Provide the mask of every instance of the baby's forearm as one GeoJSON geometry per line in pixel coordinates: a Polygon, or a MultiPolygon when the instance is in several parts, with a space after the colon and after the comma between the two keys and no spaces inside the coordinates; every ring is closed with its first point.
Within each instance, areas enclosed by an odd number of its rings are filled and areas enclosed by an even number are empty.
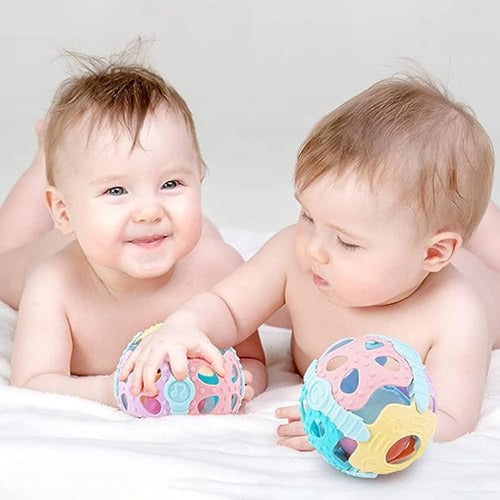
{"type": "MultiPolygon", "coordinates": [[[[69,376],[58,374],[52,374],[48,373],[34,376],[19,386],[40,391],[72,395],[97,401],[112,406],[117,406],[113,394],[113,375],[85,376],[69,376]]],[[[14,385],[19,385],[14,382],[14,385]]]]}
{"type": "Polygon", "coordinates": [[[187,324],[195,327],[207,335],[212,343],[219,347],[227,347],[235,345],[249,336],[253,332],[249,332],[246,336],[239,333],[230,309],[224,300],[218,294],[211,292],[205,292],[194,296],[184,303],[182,307],[167,318],[166,323],[171,325],[175,328],[176,324],[183,325],[187,324]]]}

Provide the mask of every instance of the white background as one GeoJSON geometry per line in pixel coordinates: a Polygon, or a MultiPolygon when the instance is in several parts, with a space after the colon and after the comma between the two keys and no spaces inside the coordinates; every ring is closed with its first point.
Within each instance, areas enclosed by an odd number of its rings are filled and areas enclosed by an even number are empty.
{"type": "MultiPolygon", "coordinates": [[[[4,198],[33,155],[35,144],[33,127],[37,118],[44,115],[57,85],[69,73],[66,63],[58,56],[63,48],[104,56],[118,51],[139,35],[156,41],[150,45],[148,61],[178,89],[190,105],[197,125],[201,149],[210,170],[204,189],[205,211],[218,225],[264,231],[275,230],[297,218],[297,206],[293,199],[292,172],[297,149],[314,123],[324,114],[375,81],[408,66],[405,57],[415,60],[434,76],[446,83],[456,97],[470,104],[489,133],[497,150],[500,146],[500,119],[499,112],[500,64],[498,60],[500,3],[493,0],[422,0],[418,1],[392,0],[363,1],[265,0],[246,1],[230,0],[85,0],[78,2],[60,0],[0,1],[0,110],[0,199],[4,198]]],[[[497,172],[493,198],[500,202],[500,176],[497,172]]]]}

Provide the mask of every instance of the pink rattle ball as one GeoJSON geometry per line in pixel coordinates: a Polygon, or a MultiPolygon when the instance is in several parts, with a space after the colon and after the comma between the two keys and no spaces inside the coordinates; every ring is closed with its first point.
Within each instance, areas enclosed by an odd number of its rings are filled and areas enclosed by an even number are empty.
{"type": "Polygon", "coordinates": [[[234,348],[222,349],[225,373],[224,377],[219,376],[204,359],[192,358],[188,360],[188,376],[183,380],[178,380],[171,374],[169,362],[164,361],[158,369],[155,380],[158,390],[157,396],[153,398],[142,393],[134,397],[130,392],[131,375],[124,381],[120,381],[118,377],[124,363],[144,338],[161,327],[161,323],[137,333],[125,349],[119,361],[115,374],[114,393],[119,408],[130,415],[137,417],[160,417],[170,415],[179,415],[224,414],[237,413],[243,400],[245,383],[243,369],[234,348]]]}

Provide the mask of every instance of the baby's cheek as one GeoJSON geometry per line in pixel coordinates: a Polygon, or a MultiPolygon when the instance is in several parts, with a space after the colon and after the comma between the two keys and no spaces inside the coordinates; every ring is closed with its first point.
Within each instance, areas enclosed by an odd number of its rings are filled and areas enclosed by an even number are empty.
{"type": "Polygon", "coordinates": [[[380,290],[380,285],[377,285],[377,281],[371,273],[367,272],[363,273],[358,270],[354,270],[352,271],[344,269],[341,273],[338,274],[337,282],[335,285],[335,277],[334,280],[334,285],[344,297],[349,304],[361,305],[370,304],[375,295],[377,295],[380,290]]]}

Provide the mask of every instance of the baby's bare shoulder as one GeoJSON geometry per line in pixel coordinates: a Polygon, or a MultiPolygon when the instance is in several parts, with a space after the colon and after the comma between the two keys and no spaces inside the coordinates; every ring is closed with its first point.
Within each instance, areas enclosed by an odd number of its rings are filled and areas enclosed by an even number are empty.
{"type": "Polygon", "coordinates": [[[216,268],[229,269],[235,268],[244,260],[236,249],[221,239],[208,239],[200,243],[197,255],[199,263],[203,265],[210,263],[216,268]]]}
{"type": "MultiPolygon", "coordinates": [[[[191,254],[184,264],[192,270],[202,268],[204,273],[208,273],[211,279],[215,282],[219,281],[241,265],[244,261],[238,251],[222,239],[218,233],[210,231],[207,234],[203,235],[195,250],[191,254]]],[[[261,248],[254,257],[250,259],[249,264],[254,264],[272,267],[282,267],[290,260],[288,256],[292,255],[293,247],[293,240],[294,226],[282,230],[269,239],[261,248]]]]}
{"type": "Polygon", "coordinates": [[[70,285],[73,289],[75,282],[82,282],[82,278],[85,270],[89,266],[85,266],[85,262],[75,244],[70,244],[55,254],[43,260],[31,271],[27,281],[27,285],[36,286],[40,286],[44,285],[49,292],[58,290],[64,292],[70,285]]]}
{"type": "Polygon", "coordinates": [[[296,225],[292,225],[286,227],[278,232],[267,241],[259,252],[264,255],[266,259],[271,260],[278,261],[282,263],[288,263],[295,254],[295,237],[296,225]]]}
{"type": "Polygon", "coordinates": [[[434,277],[434,279],[429,289],[429,295],[432,300],[442,306],[457,307],[461,307],[472,310],[482,307],[482,298],[476,287],[455,268],[450,266],[434,277]]]}
{"type": "Polygon", "coordinates": [[[451,332],[458,329],[463,332],[469,332],[472,336],[475,329],[474,325],[486,324],[487,318],[487,312],[483,298],[477,289],[459,272],[451,266],[434,277],[431,283],[422,290],[422,311],[430,314],[422,314],[422,319],[431,318],[433,323],[440,332],[451,332]]]}
{"type": "MultiPolygon", "coordinates": [[[[204,218],[202,232],[198,242],[188,255],[187,255],[176,264],[175,276],[182,276],[182,283],[186,283],[187,277],[191,277],[187,281],[193,282],[204,289],[210,287],[214,284],[222,279],[233,270],[242,262],[242,258],[234,248],[225,243],[217,229],[208,219],[204,218]]],[[[175,279],[170,283],[178,283],[175,279]]]]}

